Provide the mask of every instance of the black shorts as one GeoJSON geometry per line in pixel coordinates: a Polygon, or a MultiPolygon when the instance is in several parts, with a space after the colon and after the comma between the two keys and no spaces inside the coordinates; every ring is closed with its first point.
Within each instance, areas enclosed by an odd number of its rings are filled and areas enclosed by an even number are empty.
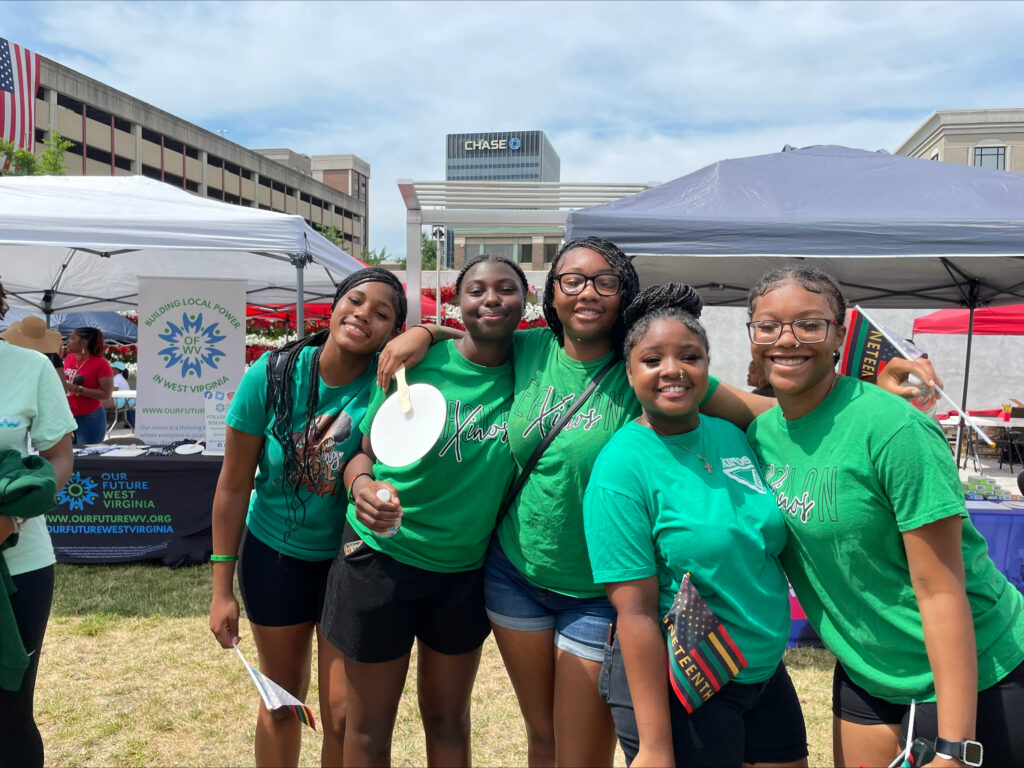
{"type": "MultiPolygon", "coordinates": [[[[976,738],[984,747],[984,766],[1024,766],[1024,662],[996,684],[978,693],[976,725],[976,738]]],[[[835,666],[833,680],[833,714],[841,720],[862,725],[901,724],[900,743],[905,746],[909,717],[909,705],[888,702],[872,695],[851,680],[838,661],[835,666]]],[[[937,707],[935,702],[923,702],[916,705],[914,736],[933,738],[942,734],[937,734],[937,707]]]]}
{"type": "MultiPolygon", "coordinates": [[[[768,681],[752,684],[729,682],[693,713],[689,714],[670,690],[668,695],[672,727],[675,761],[678,766],[739,766],[743,763],[780,763],[797,761],[808,755],[806,730],[799,699],[782,662],[768,681]]],[[[639,749],[639,735],[617,635],[611,646],[607,645],[599,679],[599,691],[609,704],[618,738],[629,765],[639,749]]]]}
{"type": "Polygon", "coordinates": [[[433,572],[402,563],[368,546],[346,522],[339,552],[330,573],[322,625],[326,638],[348,658],[367,663],[392,661],[409,653],[416,638],[436,652],[448,655],[468,653],[480,647],[491,630],[484,607],[483,568],[453,573],[433,572]]]}
{"type": "Polygon", "coordinates": [[[238,582],[247,616],[252,623],[269,627],[298,625],[309,622],[319,622],[324,604],[328,575],[333,559],[318,561],[306,561],[282,554],[258,539],[247,530],[240,550],[238,568],[238,582]]]}

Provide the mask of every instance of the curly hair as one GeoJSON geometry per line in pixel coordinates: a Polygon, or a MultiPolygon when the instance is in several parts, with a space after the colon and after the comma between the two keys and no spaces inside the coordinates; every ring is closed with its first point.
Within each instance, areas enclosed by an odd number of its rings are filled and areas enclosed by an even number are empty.
{"type": "Polygon", "coordinates": [[[479,263],[484,262],[500,263],[508,266],[515,272],[523,290],[524,296],[528,291],[528,282],[524,272],[518,264],[506,257],[489,254],[481,254],[468,261],[458,274],[455,284],[455,292],[456,296],[461,295],[461,289],[464,278],[467,273],[471,268],[479,263]]]}
{"type": "MultiPolygon", "coordinates": [[[[284,480],[282,490],[293,495],[288,507],[288,526],[285,537],[303,524],[305,515],[305,500],[298,494],[302,484],[313,481],[315,472],[311,451],[304,451],[300,459],[296,443],[291,436],[297,431],[301,431],[303,445],[311,444],[319,397],[318,377],[320,356],[330,331],[326,329],[285,345],[269,355],[266,368],[267,388],[267,408],[272,411],[271,433],[281,446],[284,453],[284,480]],[[305,408],[300,430],[293,430],[292,421],[295,393],[290,383],[302,349],[315,345],[310,363],[305,408]],[[294,487],[288,482],[290,478],[294,480],[294,487]],[[303,518],[299,519],[299,507],[303,518]]],[[[342,296],[358,286],[370,282],[384,283],[392,288],[396,331],[404,325],[407,313],[407,299],[402,284],[394,274],[384,268],[370,267],[358,270],[341,281],[336,290],[331,306],[332,314],[342,296]]]]}
{"type": "Polygon", "coordinates": [[[752,319],[757,299],[783,284],[795,283],[807,291],[824,295],[834,315],[834,319],[840,324],[844,323],[847,306],[847,302],[837,281],[830,275],[817,267],[803,264],[798,264],[781,267],[768,272],[751,288],[748,298],[748,318],[752,319]]]}
{"type": "Polygon", "coordinates": [[[611,336],[614,349],[621,354],[622,344],[625,334],[623,314],[635,298],[639,289],[639,278],[630,258],[612,242],[598,237],[585,237],[571,240],[564,244],[556,256],[547,274],[542,305],[544,316],[550,329],[556,336],[560,345],[564,346],[564,328],[554,308],[554,296],[558,266],[564,254],[575,249],[588,249],[597,252],[619,276],[621,281],[620,293],[621,299],[619,314],[611,331],[611,336]]]}
{"type": "Polygon", "coordinates": [[[641,291],[623,314],[626,331],[623,347],[623,354],[627,361],[632,350],[638,342],[647,332],[654,321],[660,318],[674,318],[680,321],[702,341],[706,351],[710,350],[706,331],[699,320],[703,305],[702,299],[690,285],[678,283],[667,283],[662,285],[652,286],[641,291]]]}

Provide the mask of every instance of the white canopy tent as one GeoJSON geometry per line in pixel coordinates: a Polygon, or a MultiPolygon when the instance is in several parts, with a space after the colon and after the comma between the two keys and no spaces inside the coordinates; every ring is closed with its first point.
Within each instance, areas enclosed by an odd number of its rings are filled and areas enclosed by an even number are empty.
{"type": "Polygon", "coordinates": [[[0,177],[0,275],[12,305],[44,313],[132,308],[138,305],[138,276],[244,277],[247,281],[247,301],[255,303],[298,302],[300,330],[303,302],[331,300],[339,280],[362,265],[310,227],[301,217],[228,204],[204,198],[142,176],[100,177],[0,177]]]}

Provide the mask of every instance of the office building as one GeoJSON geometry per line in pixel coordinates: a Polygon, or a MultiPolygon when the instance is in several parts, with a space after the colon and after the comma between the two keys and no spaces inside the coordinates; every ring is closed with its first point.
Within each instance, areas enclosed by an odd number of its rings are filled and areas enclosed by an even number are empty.
{"type": "Polygon", "coordinates": [[[941,110],[935,112],[896,150],[894,154],[1024,173],[1024,107],[988,109],[941,110]]]}
{"type": "Polygon", "coordinates": [[[369,164],[354,155],[304,156],[289,150],[252,150],[159,109],[42,56],[36,97],[35,136],[37,154],[53,128],[72,144],[63,157],[68,175],[144,175],[182,188],[192,193],[239,205],[300,215],[316,228],[335,227],[342,235],[344,248],[355,256],[368,247],[368,192],[369,164]]]}

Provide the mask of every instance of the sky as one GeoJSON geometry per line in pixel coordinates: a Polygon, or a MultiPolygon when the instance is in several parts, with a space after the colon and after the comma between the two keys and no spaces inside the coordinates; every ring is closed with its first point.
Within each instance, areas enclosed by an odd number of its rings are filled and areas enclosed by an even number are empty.
{"type": "Polygon", "coordinates": [[[722,159],[777,152],[785,145],[833,144],[894,151],[937,109],[1024,106],[1024,2],[710,2],[650,3],[580,2],[335,3],[305,2],[0,2],[0,35],[146,102],[250,148],[286,147],[303,154],[355,154],[371,164],[369,247],[402,256],[405,250],[405,216],[397,179],[443,180],[446,133],[544,130],[560,156],[562,182],[667,182],[722,159]]]}

